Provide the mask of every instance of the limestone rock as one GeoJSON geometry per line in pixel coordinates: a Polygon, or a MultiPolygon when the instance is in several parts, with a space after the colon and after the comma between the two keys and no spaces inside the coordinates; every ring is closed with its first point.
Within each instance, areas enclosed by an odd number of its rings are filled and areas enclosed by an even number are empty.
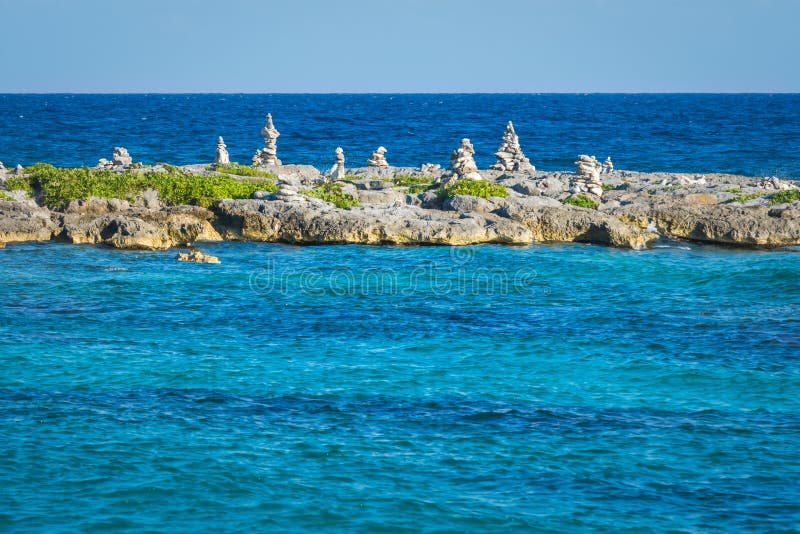
{"type": "Polygon", "coordinates": [[[367,163],[368,167],[377,167],[381,168],[390,167],[385,157],[387,150],[384,146],[379,146],[371,155],[367,163]]]}
{"type": "Polygon", "coordinates": [[[38,206],[31,202],[10,202],[0,200],[0,241],[7,243],[33,241],[46,241],[51,239],[54,233],[58,232],[58,226],[49,210],[38,206]]]}
{"type": "Polygon", "coordinates": [[[219,264],[220,262],[219,258],[211,255],[207,255],[198,249],[192,248],[186,253],[179,253],[176,257],[177,260],[183,262],[201,263],[214,264],[219,264]]]}
{"type": "Polygon", "coordinates": [[[421,172],[426,173],[430,173],[441,170],[441,165],[439,164],[425,163],[420,166],[420,168],[421,172]]]}
{"type": "Polygon", "coordinates": [[[345,158],[342,147],[337,147],[335,150],[335,163],[331,169],[329,174],[331,180],[340,180],[344,178],[346,174],[345,169],[345,158]]]}
{"type": "Polygon", "coordinates": [[[602,182],[600,178],[600,174],[602,166],[594,156],[580,155],[575,163],[576,167],[576,173],[570,188],[570,192],[576,195],[589,193],[599,199],[603,193],[602,182]]]}
{"type": "Polygon", "coordinates": [[[277,158],[277,140],[281,133],[274,127],[271,113],[266,114],[266,121],[265,126],[261,129],[261,134],[264,139],[264,148],[257,151],[253,157],[252,162],[254,166],[282,165],[282,161],[277,158]]]}
{"type": "Polygon", "coordinates": [[[112,160],[110,161],[102,157],[98,162],[97,168],[101,170],[122,170],[132,166],[132,158],[126,148],[122,147],[114,147],[112,155],[112,160]]]}
{"type": "Polygon", "coordinates": [[[516,134],[511,120],[509,121],[502,139],[501,145],[495,155],[497,159],[496,163],[489,167],[493,170],[507,171],[530,172],[535,171],[535,168],[524,155],[521,148],[517,134],[516,134]]]}
{"type": "Polygon", "coordinates": [[[446,181],[445,185],[450,185],[456,181],[461,179],[472,180],[484,180],[479,172],[473,157],[475,153],[473,146],[468,138],[462,138],[459,147],[453,152],[450,158],[450,173],[445,176],[446,181]]]}
{"type": "Polygon", "coordinates": [[[214,163],[220,165],[225,165],[230,163],[229,152],[228,154],[227,148],[221,135],[218,139],[215,156],[214,163]]]}

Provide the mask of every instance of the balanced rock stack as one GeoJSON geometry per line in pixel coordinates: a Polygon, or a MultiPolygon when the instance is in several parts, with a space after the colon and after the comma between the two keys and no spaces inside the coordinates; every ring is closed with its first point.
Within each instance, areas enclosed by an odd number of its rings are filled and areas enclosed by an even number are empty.
{"type": "Polygon", "coordinates": [[[280,165],[283,163],[277,157],[277,140],[281,133],[274,127],[272,116],[269,112],[266,116],[266,125],[261,129],[261,134],[265,142],[264,148],[257,150],[252,159],[252,163],[257,166],[274,165],[280,165]]]}
{"type": "Polygon", "coordinates": [[[112,160],[110,161],[102,157],[98,162],[97,168],[102,170],[119,169],[126,169],[132,165],[132,158],[125,147],[114,147],[112,155],[112,160]]]}
{"type": "Polygon", "coordinates": [[[602,165],[602,174],[611,174],[614,172],[614,168],[613,163],[610,156],[605,159],[602,165]]]}
{"type": "Polygon", "coordinates": [[[291,182],[282,178],[278,183],[278,191],[275,197],[278,200],[289,202],[296,200],[299,198],[297,187],[291,182]]]}
{"type": "Polygon", "coordinates": [[[514,129],[512,122],[509,121],[502,139],[501,145],[495,154],[497,158],[496,163],[489,167],[493,170],[508,171],[530,172],[535,171],[535,168],[525,156],[519,143],[519,139],[514,129]]]}
{"type": "Polygon", "coordinates": [[[336,160],[333,166],[330,171],[330,180],[339,180],[345,178],[345,158],[342,147],[337,147],[335,150],[335,156],[336,160]]]}
{"type": "Polygon", "coordinates": [[[387,150],[384,146],[379,146],[372,154],[369,159],[367,163],[369,167],[378,167],[383,168],[390,167],[385,157],[387,150]]]}
{"type": "Polygon", "coordinates": [[[214,163],[220,165],[225,165],[230,163],[229,152],[228,154],[227,148],[222,136],[220,136],[217,143],[216,152],[214,163]]]}
{"type": "Polygon", "coordinates": [[[462,138],[460,145],[452,154],[450,158],[450,164],[451,176],[447,183],[448,186],[455,181],[463,179],[470,180],[481,180],[483,179],[478,170],[475,162],[473,156],[475,152],[473,146],[468,138],[462,138]]]}
{"type": "Polygon", "coordinates": [[[600,176],[602,165],[594,156],[580,155],[575,163],[576,167],[576,174],[571,186],[570,192],[574,194],[588,193],[600,198],[603,193],[602,183],[600,176]]]}
{"type": "Polygon", "coordinates": [[[19,176],[23,175],[24,171],[23,166],[22,168],[21,164],[17,164],[14,170],[14,174],[17,176],[19,176]]]}
{"type": "Polygon", "coordinates": [[[6,169],[3,163],[0,160],[0,173],[4,173],[6,169]]]}

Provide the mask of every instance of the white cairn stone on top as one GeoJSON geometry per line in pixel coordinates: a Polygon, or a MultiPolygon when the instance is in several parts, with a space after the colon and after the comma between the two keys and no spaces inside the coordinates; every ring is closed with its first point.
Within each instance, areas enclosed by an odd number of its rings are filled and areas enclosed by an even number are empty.
{"type": "Polygon", "coordinates": [[[220,165],[225,165],[230,163],[229,153],[228,153],[226,145],[222,136],[219,136],[217,144],[215,158],[213,163],[220,165]]]}
{"type": "Polygon", "coordinates": [[[335,156],[336,160],[333,166],[330,171],[330,180],[342,180],[345,176],[345,158],[343,150],[340,146],[335,149],[335,156]]]}
{"type": "Polygon", "coordinates": [[[501,145],[495,155],[497,159],[496,163],[489,167],[493,170],[507,171],[532,172],[536,169],[525,156],[519,143],[519,139],[513,127],[512,121],[508,121],[505,132],[502,139],[501,145]]]}
{"type": "Polygon", "coordinates": [[[380,146],[372,153],[367,163],[368,167],[375,167],[384,168],[389,167],[388,161],[386,159],[385,154],[387,151],[386,147],[380,146]]]}
{"type": "Polygon", "coordinates": [[[594,156],[580,155],[575,163],[576,167],[576,173],[571,185],[570,192],[576,195],[586,193],[593,195],[600,199],[603,193],[602,183],[600,176],[602,165],[594,156]]]}
{"type": "Polygon", "coordinates": [[[277,157],[277,140],[281,133],[274,127],[271,113],[266,114],[266,121],[265,126],[261,129],[261,134],[264,139],[265,144],[263,149],[259,149],[252,158],[252,163],[257,166],[262,165],[280,165],[283,163],[277,157]]]}

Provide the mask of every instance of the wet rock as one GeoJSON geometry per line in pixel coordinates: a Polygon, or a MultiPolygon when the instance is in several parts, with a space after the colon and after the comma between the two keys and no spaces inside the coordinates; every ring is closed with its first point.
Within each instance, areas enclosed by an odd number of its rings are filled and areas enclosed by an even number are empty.
{"type": "Polygon", "coordinates": [[[217,264],[221,263],[218,257],[206,254],[198,249],[194,248],[185,253],[179,253],[176,257],[177,260],[183,262],[201,263],[212,264],[217,264]]]}

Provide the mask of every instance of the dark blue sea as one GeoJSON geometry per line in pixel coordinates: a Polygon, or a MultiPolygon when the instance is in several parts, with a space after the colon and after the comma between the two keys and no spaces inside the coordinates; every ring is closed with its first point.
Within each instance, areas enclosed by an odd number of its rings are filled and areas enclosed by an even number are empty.
{"type": "Polygon", "coordinates": [[[202,94],[172,95],[0,95],[0,159],[6,166],[44,161],[63,166],[95,165],[100,157],[109,158],[113,146],[126,146],[136,161],[181,164],[213,161],[217,136],[224,136],[233,161],[249,162],[255,150],[264,145],[259,133],[266,113],[270,111],[281,134],[277,146],[283,163],[305,163],[328,169],[333,164],[335,147],[343,146],[349,167],[364,166],[371,152],[379,145],[386,146],[389,163],[398,166],[417,166],[426,162],[446,164],[461,137],[471,138],[476,150],[476,160],[481,168],[491,165],[507,120],[513,120],[525,154],[542,170],[571,170],[577,154],[592,154],[601,159],[611,156],[617,168],[647,171],[724,172],[758,176],[800,177],[800,94],[707,95],[609,94],[567,95],[539,94],[294,95],[202,94]]]}
{"type": "MultiPolygon", "coordinates": [[[[202,243],[202,249],[221,258],[221,265],[179,264],[169,252],[134,252],[58,243],[10,244],[0,251],[0,532],[654,532],[800,532],[800,249],[758,251],[666,242],[646,251],[629,251],[589,245],[438,247],[295,246],[253,243],[202,243]]],[[[211,161],[216,137],[223,134],[235,158],[245,162],[258,146],[264,112],[274,113],[283,161],[329,165],[334,146],[342,145],[350,162],[366,159],[370,150],[383,143],[393,164],[443,163],[462,135],[474,139],[481,165],[489,164],[506,120],[514,120],[527,154],[540,168],[568,169],[577,153],[610,154],[621,168],[800,176],[798,96],[519,95],[263,96],[238,95],[28,96],[0,96],[0,158],[8,165],[44,160],[63,165],[91,164],[123,144],[141,161],[211,161]]]]}

